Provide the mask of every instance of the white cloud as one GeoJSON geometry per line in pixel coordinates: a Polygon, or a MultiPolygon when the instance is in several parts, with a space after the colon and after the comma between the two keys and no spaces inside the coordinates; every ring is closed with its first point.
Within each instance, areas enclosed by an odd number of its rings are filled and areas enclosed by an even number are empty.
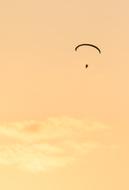
{"type": "Polygon", "coordinates": [[[92,135],[95,131],[96,135],[103,131],[108,130],[108,127],[102,124],[86,122],[85,120],[63,117],[61,118],[50,118],[44,122],[34,121],[17,122],[9,123],[4,123],[0,125],[0,164],[11,165],[22,169],[26,169],[29,171],[37,172],[40,171],[46,171],[54,168],[63,166],[76,160],[80,155],[80,157],[95,149],[100,147],[102,142],[98,142],[92,135]]]}

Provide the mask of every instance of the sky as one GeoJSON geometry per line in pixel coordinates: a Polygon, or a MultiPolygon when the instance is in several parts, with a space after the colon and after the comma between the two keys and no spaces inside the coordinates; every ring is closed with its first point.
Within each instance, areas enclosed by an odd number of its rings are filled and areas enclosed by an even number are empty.
{"type": "Polygon", "coordinates": [[[62,189],[88,190],[129,189],[128,177],[129,175],[129,142],[128,138],[129,130],[129,121],[128,117],[129,109],[129,56],[128,52],[129,48],[129,23],[128,25],[129,13],[128,9],[129,5],[128,0],[118,1],[87,0],[43,1],[39,0],[35,1],[25,0],[21,1],[7,0],[0,3],[0,95],[0,189],[7,190],[11,189],[38,190],[36,189],[55,190],[62,189]],[[75,52],[74,49],[79,43],[92,43],[98,46],[102,51],[101,55],[92,48],[84,47],[75,52]],[[88,69],[84,69],[86,64],[89,65],[88,69]]]}

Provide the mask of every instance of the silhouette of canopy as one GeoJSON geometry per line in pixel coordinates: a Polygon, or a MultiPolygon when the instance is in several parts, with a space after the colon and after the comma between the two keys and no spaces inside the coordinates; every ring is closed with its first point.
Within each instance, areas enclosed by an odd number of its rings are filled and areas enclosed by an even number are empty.
{"type": "Polygon", "coordinates": [[[84,44],[80,44],[75,47],[75,51],[77,51],[79,47],[84,46],[89,46],[94,48],[98,50],[99,53],[101,53],[101,50],[95,45],[86,43],[84,44]]]}

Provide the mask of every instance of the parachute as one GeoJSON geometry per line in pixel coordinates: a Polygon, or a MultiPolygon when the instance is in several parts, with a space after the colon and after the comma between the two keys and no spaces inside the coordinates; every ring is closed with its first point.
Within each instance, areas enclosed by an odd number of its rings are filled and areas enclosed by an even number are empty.
{"type": "Polygon", "coordinates": [[[98,50],[99,53],[101,53],[101,50],[96,46],[92,44],[86,44],[88,43],[84,44],[80,44],[75,47],[75,51],[77,51],[79,47],[84,46],[89,46],[95,48],[97,50],[98,50]]]}

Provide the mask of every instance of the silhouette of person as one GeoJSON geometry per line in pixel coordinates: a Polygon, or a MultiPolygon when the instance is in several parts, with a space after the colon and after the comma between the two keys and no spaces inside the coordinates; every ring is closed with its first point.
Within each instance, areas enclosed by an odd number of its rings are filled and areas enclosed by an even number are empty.
{"type": "Polygon", "coordinates": [[[85,67],[88,68],[88,64],[87,63],[85,67]]]}

